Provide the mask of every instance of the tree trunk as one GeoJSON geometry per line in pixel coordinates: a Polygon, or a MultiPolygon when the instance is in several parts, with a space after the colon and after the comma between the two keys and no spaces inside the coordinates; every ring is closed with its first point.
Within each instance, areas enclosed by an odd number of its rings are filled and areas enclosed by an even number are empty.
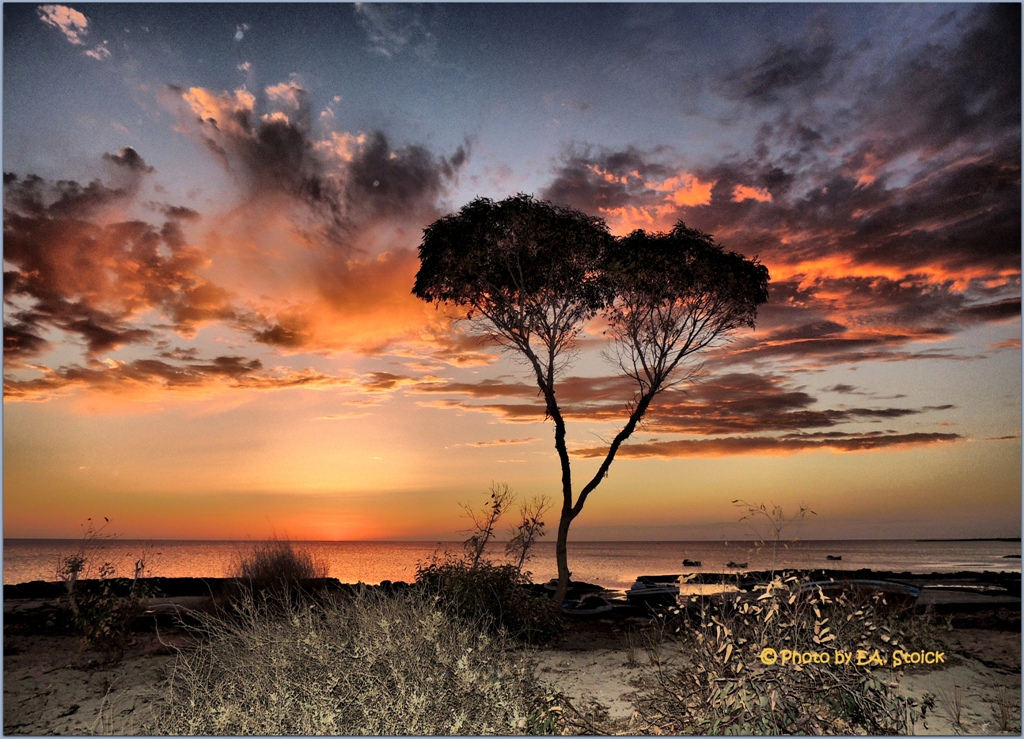
{"type": "Polygon", "coordinates": [[[556,558],[558,573],[558,583],[554,597],[555,608],[559,608],[566,597],[570,574],[567,562],[567,538],[572,517],[571,508],[563,507],[559,522],[556,544],[556,558]]]}

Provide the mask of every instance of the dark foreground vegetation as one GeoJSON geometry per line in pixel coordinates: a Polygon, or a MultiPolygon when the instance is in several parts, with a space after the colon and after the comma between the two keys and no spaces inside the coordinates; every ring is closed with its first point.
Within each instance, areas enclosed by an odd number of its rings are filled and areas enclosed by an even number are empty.
{"type": "MultiPolygon", "coordinates": [[[[345,585],[324,576],[327,568],[286,542],[260,544],[236,563],[235,577],[215,580],[106,577],[5,587],[5,598],[61,598],[45,610],[11,612],[7,625],[45,620],[52,632],[74,631],[115,662],[145,626],[184,633],[173,648],[174,664],[144,725],[130,728],[141,733],[215,735],[622,733],[765,734],[905,734],[937,710],[948,711],[954,730],[959,723],[958,695],[909,697],[900,692],[901,670],[860,658],[836,665],[835,654],[914,652],[934,649],[954,618],[921,611],[879,593],[827,592],[807,586],[808,574],[732,578],[743,590],[691,600],[689,606],[604,619],[605,624],[625,624],[631,664],[637,649],[647,653],[646,665],[636,678],[632,717],[613,719],[599,705],[575,706],[555,686],[544,687],[536,674],[536,645],[560,642],[564,626],[585,644],[602,628],[563,616],[523,570],[524,555],[518,565],[496,564],[480,556],[487,536],[471,539],[468,556],[445,556],[419,566],[416,584],[345,585]],[[205,597],[206,605],[159,614],[147,594],[205,597]],[[793,664],[765,663],[765,648],[805,655],[830,655],[830,659],[793,664]]],[[[995,727],[1008,732],[1019,726],[1019,696],[1003,696],[995,727]]],[[[1019,593],[1019,575],[987,573],[973,577],[988,584],[995,579],[1019,593]]],[[[484,532],[493,529],[493,505],[484,532]]]]}

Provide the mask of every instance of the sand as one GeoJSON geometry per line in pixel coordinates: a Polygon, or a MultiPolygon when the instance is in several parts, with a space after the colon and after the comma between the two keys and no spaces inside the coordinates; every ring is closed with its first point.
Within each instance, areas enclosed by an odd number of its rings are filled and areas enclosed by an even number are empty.
{"type": "MultiPolygon", "coordinates": [[[[107,662],[75,637],[52,633],[24,618],[12,625],[8,617],[4,637],[4,733],[18,735],[116,733],[145,733],[152,731],[154,708],[166,688],[174,657],[173,645],[186,639],[181,633],[139,634],[119,662],[107,662]]],[[[933,695],[935,708],[913,728],[917,734],[999,734],[1000,700],[1009,707],[1011,733],[1019,734],[1021,697],[1021,640],[1019,612],[968,617],[940,637],[948,656],[943,666],[907,668],[901,680],[901,692],[923,702],[933,695]],[[957,687],[960,695],[959,726],[955,725],[957,687]]],[[[641,637],[642,619],[594,619],[584,624],[574,623],[552,647],[536,651],[538,677],[544,683],[561,691],[580,712],[605,712],[621,730],[630,730],[634,681],[658,658],[668,668],[686,663],[686,656],[674,642],[664,641],[653,654],[641,637]]]]}

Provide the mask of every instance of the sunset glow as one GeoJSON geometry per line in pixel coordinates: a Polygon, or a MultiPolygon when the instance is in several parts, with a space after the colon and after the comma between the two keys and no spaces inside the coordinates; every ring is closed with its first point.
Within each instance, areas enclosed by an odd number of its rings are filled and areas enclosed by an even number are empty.
{"type": "MultiPolygon", "coordinates": [[[[770,269],[769,299],[751,329],[695,358],[701,377],[660,395],[571,530],[575,539],[696,539],[737,518],[734,499],[814,508],[802,538],[969,537],[1021,535],[1021,8],[1011,5],[779,5],[768,15],[748,5],[6,5],[4,9],[4,537],[75,537],[86,518],[107,516],[126,538],[458,539],[461,501],[481,501],[492,481],[506,482],[522,497],[559,494],[559,466],[542,401],[525,365],[411,293],[424,226],[480,196],[498,200],[521,191],[604,219],[613,234],[666,230],[681,221],[770,269]]],[[[633,392],[608,356],[601,316],[588,325],[559,387],[576,479],[593,475],[633,392]]]]}

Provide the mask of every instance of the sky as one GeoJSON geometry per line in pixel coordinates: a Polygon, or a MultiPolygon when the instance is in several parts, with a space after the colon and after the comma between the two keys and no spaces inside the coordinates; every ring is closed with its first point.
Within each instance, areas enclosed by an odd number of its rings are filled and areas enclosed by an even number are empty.
{"type": "MultiPolygon", "coordinates": [[[[661,394],[575,522],[571,540],[688,540],[744,536],[740,501],[814,510],[793,533],[805,539],[1021,536],[1021,18],[1019,5],[905,4],[231,5],[3,4],[4,336],[4,537],[75,537],[86,519],[105,516],[125,538],[458,539],[462,503],[482,504],[492,483],[506,483],[523,499],[560,493],[552,426],[525,365],[472,332],[454,309],[429,305],[411,295],[424,226],[480,196],[499,200],[521,192],[604,219],[613,234],[668,230],[681,221],[770,269],[770,298],[750,328],[700,356],[700,378],[661,394]]],[[[588,326],[559,384],[577,491],[626,417],[631,387],[606,360],[600,316],[588,326]]]]}

